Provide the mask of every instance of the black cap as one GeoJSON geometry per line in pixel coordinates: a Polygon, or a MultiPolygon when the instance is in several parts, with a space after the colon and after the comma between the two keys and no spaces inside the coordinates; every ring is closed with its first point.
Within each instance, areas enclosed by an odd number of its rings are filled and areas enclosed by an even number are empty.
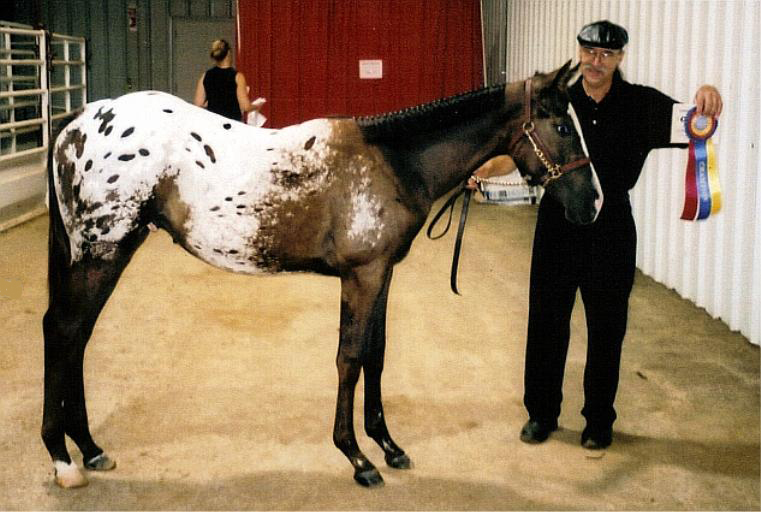
{"type": "Polygon", "coordinates": [[[617,50],[622,48],[628,43],[628,35],[626,29],[607,20],[603,20],[585,25],[578,34],[577,39],[580,45],[617,50]]]}

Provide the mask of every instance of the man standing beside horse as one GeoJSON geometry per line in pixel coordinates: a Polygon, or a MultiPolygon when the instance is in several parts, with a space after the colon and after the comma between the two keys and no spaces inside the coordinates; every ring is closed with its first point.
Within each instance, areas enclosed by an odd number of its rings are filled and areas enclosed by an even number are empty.
{"type": "MultiPolygon", "coordinates": [[[[596,223],[585,226],[572,225],[565,219],[562,206],[546,193],[540,204],[533,248],[530,283],[529,316],[524,383],[525,387],[524,402],[530,418],[520,432],[520,439],[527,443],[542,443],[557,429],[562,397],[562,385],[570,332],[570,320],[577,289],[580,289],[587,319],[588,337],[587,359],[584,375],[584,405],[582,412],[587,424],[581,435],[581,444],[588,449],[604,449],[612,443],[612,426],[616,418],[614,402],[618,386],[621,350],[626,328],[629,296],[633,285],[636,257],[636,230],[629,200],[629,190],[635,185],[649,151],[656,148],[674,147],[670,140],[673,99],[652,88],[628,83],[619,69],[629,37],[624,28],[608,21],[599,21],[583,27],[577,37],[581,76],[569,89],[571,102],[578,117],[591,161],[599,177],[605,202],[596,223]]],[[[694,99],[698,115],[719,116],[722,109],[721,97],[715,86],[705,85],[698,89],[694,99]]]]}

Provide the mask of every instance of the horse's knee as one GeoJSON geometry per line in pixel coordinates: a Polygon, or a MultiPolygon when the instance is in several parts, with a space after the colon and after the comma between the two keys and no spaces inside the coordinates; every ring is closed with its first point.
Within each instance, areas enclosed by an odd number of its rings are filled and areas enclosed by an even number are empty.
{"type": "Polygon", "coordinates": [[[358,381],[362,366],[362,362],[359,356],[357,355],[345,353],[339,353],[339,354],[336,360],[336,366],[339,374],[340,382],[347,384],[354,384],[358,381]]]}

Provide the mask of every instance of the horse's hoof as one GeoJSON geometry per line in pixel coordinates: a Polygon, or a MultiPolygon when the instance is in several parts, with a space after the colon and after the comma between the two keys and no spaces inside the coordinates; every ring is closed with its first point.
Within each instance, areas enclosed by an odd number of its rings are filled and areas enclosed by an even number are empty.
{"type": "Polygon", "coordinates": [[[116,462],[108,457],[104,452],[87,461],[84,462],[84,466],[87,470],[96,471],[108,471],[114,469],[116,466],[116,462]]]}
{"type": "Polygon", "coordinates": [[[386,456],[385,460],[388,466],[397,469],[411,469],[413,466],[412,462],[408,455],[403,453],[397,455],[391,456],[386,456]]]}
{"type": "Polygon", "coordinates": [[[385,485],[382,477],[378,470],[374,468],[371,469],[355,473],[354,478],[358,483],[364,487],[372,488],[373,487],[379,487],[385,485]]]}
{"type": "Polygon", "coordinates": [[[68,463],[60,461],[55,461],[54,464],[55,482],[59,487],[67,489],[88,486],[88,481],[85,475],[80,470],[74,462],[68,463]]]}

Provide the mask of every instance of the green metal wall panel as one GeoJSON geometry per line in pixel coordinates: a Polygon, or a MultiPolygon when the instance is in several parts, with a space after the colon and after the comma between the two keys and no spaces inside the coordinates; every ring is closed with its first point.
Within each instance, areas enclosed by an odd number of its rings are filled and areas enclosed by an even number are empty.
{"type": "Polygon", "coordinates": [[[170,9],[171,16],[183,17],[187,17],[189,14],[189,9],[188,0],[170,0],[170,9]]]}
{"type": "Polygon", "coordinates": [[[99,1],[94,4],[90,1],[90,16],[89,33],[84,34],[88,42],[88,97],[91,101],[109,96],[108,86],[109,82],[109,54],[106,50],[107,36],[107,7],[105,3],[99,1]]]}
{"type": "Polygon", "coordinates": [[[149,40],[150,50],[150,62],[152,81],[152,89],[165,91],[169,91],[170,64],[167,56],[170,55],[169,32],[169,0],[150,0],[149,4],[150,28],[150,36],[149,40]]]}
{"type": "Polygon", "coordinates": [[[143,90],[154,89],[153,81],[151,35],[152,31],[152,21],[150,5],[151,0],[138,0],[137,9],[138,18],[137,23],[138,55],[138,77],[137,86],[139,90],[143,90]]]}
{"type": "Polygon", "coordinates": [[[88,53],[88,101],[118,96],[130,91],[150,89],[170,91],[171,77],[171,35],[172,18],[195,19],[202,20],[212,18],[216,21],[227,18],[233,23],[236,13],[235,0],[0,0],[11,4],[12,8],[4,9],[0,19],[33,25],[41,24],[54,32],[86,37],[88,53]],[[137,32],[129,31],[127,8],[136,8],[137,22],[137,32]]]}
{"type": "Polygon", "coordinates": [[[235,14],[232,9],[232,0],[210,0],[211,4],[211,16],[214,17],[224,18],[225,17],[233,17],[235,14]]]}
{"type": "MultiPolygon", "coordinates": [[[[106,19],[107,39],[105,48],[109,57],[109,75],[107,96],[118,96],[128,92],[128,79],[127,62],[129,58],[127,51],[127,8],[125,0],[106,0],[108,10],[106,19]]],[[[93,41],[94,51],[98,51],[97,41],[93,41]]]]}

